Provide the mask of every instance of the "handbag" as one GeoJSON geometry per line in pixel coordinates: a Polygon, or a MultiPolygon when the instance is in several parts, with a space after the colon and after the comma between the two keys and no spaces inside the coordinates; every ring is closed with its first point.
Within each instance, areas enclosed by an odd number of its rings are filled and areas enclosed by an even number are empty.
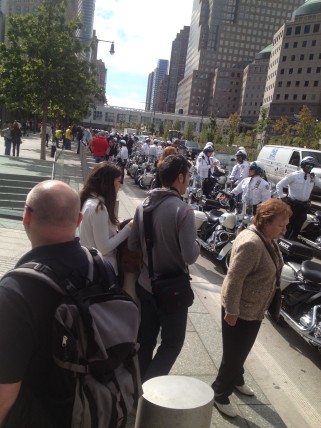
{"type": "Polygon", "coordinates": [[[190,282],[190,277],[189,272],[170,272],[154,276],[152,252],[153,245],[152,222],[152,211],[147,212],[143,211],[143,217],[144,229],[148,260],[149,274],[151,281],[152,290],[158,309],[167,313],[173,313],[180,309],[186,308],[192,305],[194,300],[194,294],[190,282]]]}
{"type": "Polygon", "coordinates": [[[280,273],[276,260],[271,248],[270,248],[262,237],[256,230],[250,229],[248,229],[255,233],[260,237],[271,257],[276,267],[276,290],[267,310],[271,318],[276,322],[278,322],[280,317],[280,313],[282,304],[282,293],[280,287],[280,273]]]}

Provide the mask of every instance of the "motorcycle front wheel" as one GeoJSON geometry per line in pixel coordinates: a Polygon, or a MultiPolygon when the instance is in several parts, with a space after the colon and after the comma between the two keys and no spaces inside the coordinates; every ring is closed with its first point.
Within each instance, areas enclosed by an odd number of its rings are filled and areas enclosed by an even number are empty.
{"type": "Polygon", "coordinates": [[[138,184],[141,189],[146,189],[146,187],[143,183],[143,178],[141,178],[138,180],[138,184]]]}

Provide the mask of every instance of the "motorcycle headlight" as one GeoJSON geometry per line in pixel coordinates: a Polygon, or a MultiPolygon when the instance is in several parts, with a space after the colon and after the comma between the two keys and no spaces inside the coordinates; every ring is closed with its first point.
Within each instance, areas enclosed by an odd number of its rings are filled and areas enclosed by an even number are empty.
{"type": "Polygon", "coordinates": [[[197,199],[200,199],[201,198],[203,194],[202,189],[198,189],[197,191],[196,189],[195,195],[197,199]]]}

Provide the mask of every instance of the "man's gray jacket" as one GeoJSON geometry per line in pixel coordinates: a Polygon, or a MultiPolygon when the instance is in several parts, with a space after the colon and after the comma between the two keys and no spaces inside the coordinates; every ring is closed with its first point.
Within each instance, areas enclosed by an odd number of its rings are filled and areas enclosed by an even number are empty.
{"type": "Polygon", "coordinates": [[[198,243],[196,241],[197,236],[193,209],[189,205],[182,201],[180,196],[176,190],[168,190],[163,188],[150,191],[147,198],[141,205],[137,207],[131,232],[128,241],[128,245],[129,249],[134,251],[143,250],[143,267],[138,280],[139,284],[150,292],[151,290],[148,268],[148,260],[144,233],[143,216],[143,206],[146,211],[152,211],[153,231],[153,259],[154,275],[175,272],[181,272],[186,271],[186,265],[192,264],[197,260],[200,250],[198,243]]]}

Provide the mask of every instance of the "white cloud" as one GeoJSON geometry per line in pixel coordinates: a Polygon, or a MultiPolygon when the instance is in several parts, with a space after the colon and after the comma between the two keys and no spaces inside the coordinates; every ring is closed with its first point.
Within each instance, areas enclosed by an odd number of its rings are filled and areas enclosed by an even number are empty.
{"type": "Polygon", "coordinates": [[[139,0],[135,1],[129,0],[96,0],[94,28],[99,39],[115,40],[115,55],[109,56],[109,48],[106,43],[99,43],[98,57],[103,60],[108,68],[112,67],[114,71],[142,74],[146,76],[156,68],[158,59],[170,59],[172,43],[179,31],[186,25],[190,25],[192,10],[193,0],[163,0],[159,2],[148,0],[139,0]]]}

